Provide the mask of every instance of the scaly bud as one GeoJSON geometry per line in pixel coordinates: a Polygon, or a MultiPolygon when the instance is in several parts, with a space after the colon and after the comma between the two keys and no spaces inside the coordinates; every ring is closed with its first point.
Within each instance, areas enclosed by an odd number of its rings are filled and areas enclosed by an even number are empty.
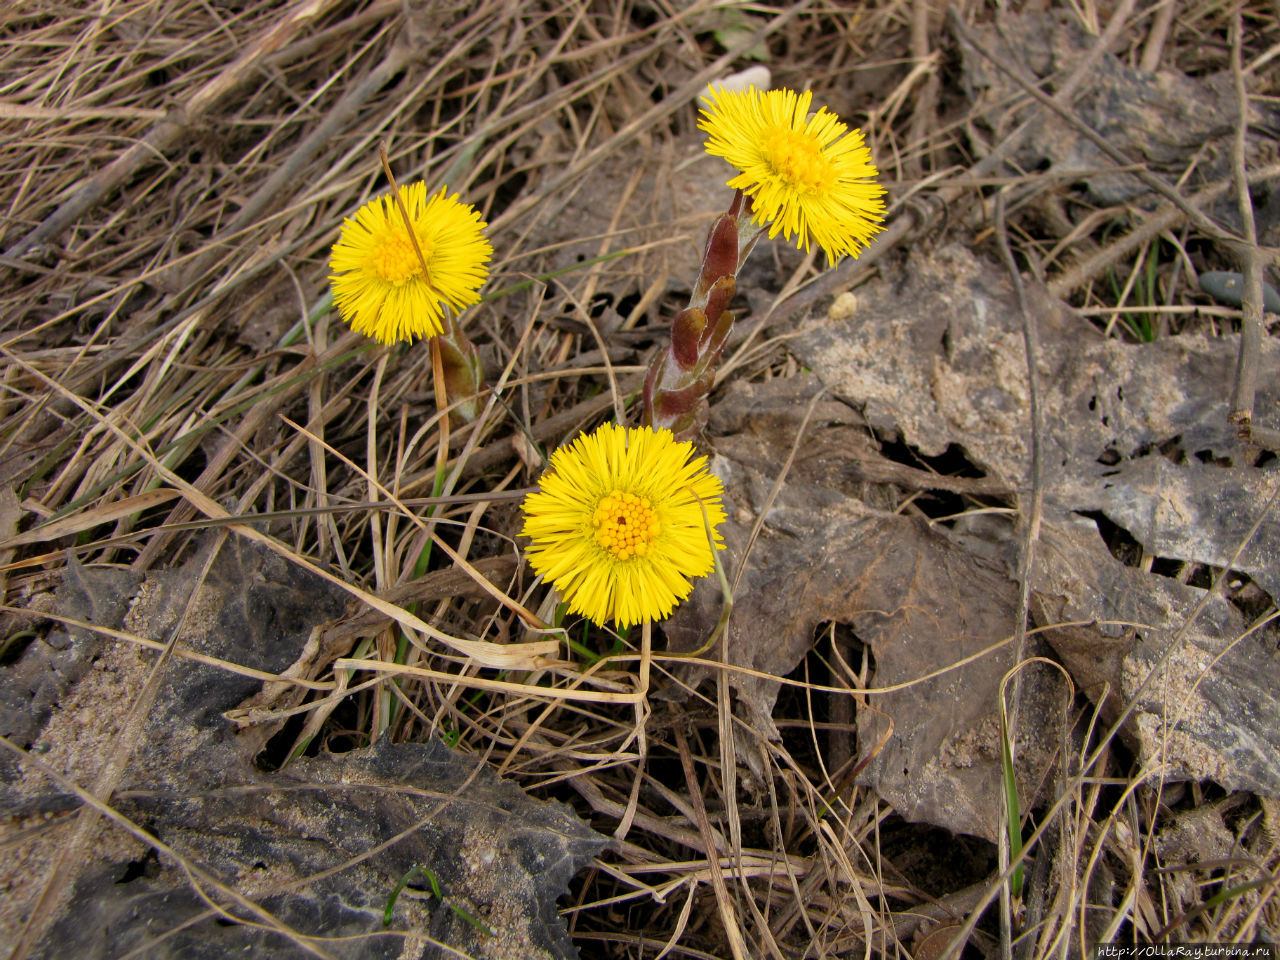
{"type": "MultiPolygon", "coordinates": [[[[718,318],[727,313],[728,306],[736,292],[736,278],[732,276],[723,276],[712,285],[708,295],[705,311],[708,318],[714,317],[718,318]]],[[[715,323],[707,326],[701,334],[701,344],[705,347],[715,328],[715,323]]]]}
{"type": "Polygon", "coordinates": [[[699,345],[707,324],[707,315],[696,307],[690,307],[681,311],[673,321],[671,336],[671,355],[681,370],[689,370],[697,364],[699,357],[699,345]]]}
{"type": "Polygon", "coordinates": [[[704,249],[703,264],[691,298],[691,304],[700,304],[707,295],[711,285],[721,278],[735,276],[739,263],[739,225],[737,217],[725,214],[717,218],[710,231],[704,249]]]}
{"type": "Polygon", "coordinates": [[[459,327],[451,310],[444,310],[446,320],[444,332],[438,336],[444,383],[451,409],[451,415],[456,423],[462,424],[471,422],[479,415],[480,409],[479,395],[484,383],[482,366],[476,349],[459,327]]]}

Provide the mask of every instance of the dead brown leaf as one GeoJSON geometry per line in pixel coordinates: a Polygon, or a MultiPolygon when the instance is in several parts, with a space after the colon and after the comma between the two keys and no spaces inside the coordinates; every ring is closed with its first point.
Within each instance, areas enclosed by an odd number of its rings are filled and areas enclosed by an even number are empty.
{"type": "MultiPolygon", "coordinates": [[[[1037,363],[1043,385],[1045,501],[1069,510],[1103,512],[1154,556],[1223,565],[1234,553],[1278,482],[1276,467],[1254,468],[1228,419],[1228,389],[1238,349],[1238,337],[1171,336],[1140,345],[1107,338],[1040,287],[1028,285],[1029,310],[1038,323],[1043,352],[1037,363]]],[[[846,323],[816,326],[791,342],[796,352],[836,394],[860,408],[882,437],[898,437],[925,455],[938,456],[956,443],[977,466],[1013,488],[1026,487],[1030,469],[1027,370],[1015,299],[1005,271],[955,245],[912,255],[898,275],[871,283],[859,290],[859,315],[846,323]]],[[[1280,515],[1266,518],[1236,565],[1276,598],[1280,596],[1280,515]]],[[[1280,422],[1280,342],[1263,339],[1256,410],[1259,421],[1280,422]]]]}
{"type": "MultiPolygon", "coordinates": [[[[893,688],[857,701],[858,748],[868,754],[892,725],[887,745],[861,776],[905,817],[995,839],[999,831],[998,690],[1001,678],[1013,666],[1012,627],[1017,607],[1015,585],[996,566],[959,546],[942,527],[873,507],[840,489],[858,462],[847,452],[859,434],[847,409],[832,403],[823,409],[838,422],[817,423],[804,439],[796,463],[767,514],[763,533],[746,561],[729,627],[727,662],[767,676],[732,674],[731,682],[750,709],[755,726],[768,731],[779,678],[791,672],[809,651],[821,623],[847,623],[875,660],[873,690],[893,688]]],[[[730,504],[724,531],[730,557],[740,563],[751,526],[794,439],[803,410],[794,393],[804,380],[745,386],[720,403],[720,417],[740,423],[741,432],[716,439],[713,466],[726,482],[730,504]],[[765,412],[756,418],[741,412],[758,404],[765,412]]],[[[699,647],[720,612],[719,589],[704,581],[665,627],[675,650],[699,647]]],[[[1037,726],[1027,740],[1024,788],[1043,767],[1047,754],[1030,746],[1047,740],[1037,726]]]]}

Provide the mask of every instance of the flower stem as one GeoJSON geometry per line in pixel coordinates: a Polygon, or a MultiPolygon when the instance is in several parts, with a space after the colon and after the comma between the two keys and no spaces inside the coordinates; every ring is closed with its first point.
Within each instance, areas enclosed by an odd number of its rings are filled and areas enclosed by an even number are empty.
{"type": "Polygon", "coordinates": [[[642,424],[672,431],[677,440],[690,440],[706,422],[708,410],[707,397],[714,383],[714,368],[724,348],[733,324],[733,316],[728,306],[736,292],[736,278],[765,226],[752,223],[751,199],[738,190],[727,212],[718,217],[712,226],[706,242],[702,264],[688,306],[674,317],[669,346],[653,358],[644,382],[642,424]]]}

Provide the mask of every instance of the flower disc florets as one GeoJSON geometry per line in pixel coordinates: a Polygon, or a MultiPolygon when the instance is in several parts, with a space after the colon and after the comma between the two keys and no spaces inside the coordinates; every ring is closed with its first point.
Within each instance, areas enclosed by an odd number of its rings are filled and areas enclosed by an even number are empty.
{"type": "Polygon", "coordinates": [[[726,185],[743,191],[752,199],[755,223],[770,223],[769,238],[781,232],[789,242],[794,234],[798,245],[808,250],[811,237],[833,261],[841,255],[857,256],[881,226],[884,213],[884,189],[875,181],[878,173],[859,129],[851,130],[825,107],[808,116],[813,93],[787,90],[760,91],[752,87],[745,91],[712,90],[698,127],[708,133],[707,153],[724,158],[741,172],[726,185]]]}
{"type": "MultiPolygon", "coordinates": [[[[693,457],[693,444],[675,441],[670,431],[605,425],[554,452],[537,491],[525,497],[523,534],[533,540],[526,553],[533,569],[558,589],[572,611],[602,625],[612,619],[623,629],[646,620],[665,618],[692,590],[691,578],[705,576],[715,568],[703,512],[713,532],[724,519],[720,479],[707,471],[705,457],[693,457]]],[[[722,548],[720,535],[714,533],[717,548],[722,548]]]]}
{"type": "Polygon", "coordinates": [[[340,236],[331,251],[331,280],[335,304],[352,329],[386,344],[443,333],[443,308],[460,310],[479,300],[478,290],[487,276],[487,263],[492,253],[479,212],[443,188],[429,199],[424,181],[400,187],[399,194],[413,226],[412,238],[398,204],[390,193],[370,200],[343,224],[340,236]]]}

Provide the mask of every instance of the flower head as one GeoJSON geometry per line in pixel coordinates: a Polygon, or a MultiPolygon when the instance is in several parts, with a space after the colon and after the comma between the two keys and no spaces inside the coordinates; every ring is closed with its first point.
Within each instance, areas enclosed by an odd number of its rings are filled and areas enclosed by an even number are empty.
{"type": "Polygon", "coordinates": [[[402,186],[398,191],[414,230],[411,238],[401,210],[390,193],[374,198],[345,220],[339,238],[332,249],[330,264],[334,300],[343,318],[356,331],[386,344],[441,334],[444,303],[458,311],[479,300],[478,289],[485,280],[492,247],[483,234],[480,213],[443,189],[429,198],[424,181],[402,186]]]}
{"type": "MultiPolygon", "coordinates": [[[[531,567],[559,590],[571,609],[600,625],[612,618],[622,629],[646,620],[665,618],[692,590],[689,578],[708,575],[714,567],[703,511],[713,530],[724,520],[719,479],[707,471],[705,456],[691,459],[692,443],[675,441],[671,432],[606,424],[555,452],[537,490],[523,501],[525,520],[522,533],[533,540],[527,552],[531,567]]],[[[715,533],[717,548],[722,548],[721,538],[715,533]]]]}
{"type": "Polygon", "coordinates": [[[753,87],[745,91],[712,90],[698,127],[708,133],[706,152],[726,159],[741,172],[726,185],[743,191],[752,199],[755,223],[770,222],[769,238],[781,232],[789,242],[795,233],[798,245],[807,250],[812,237],[832,261],[842,255],[857,256],[880,227],[884,213],[883,189],[874,179],[879,175],[860,131],[850,129],[825,107],[808,116],[813,93],[787,90],[759,91],[753,87]]]}

